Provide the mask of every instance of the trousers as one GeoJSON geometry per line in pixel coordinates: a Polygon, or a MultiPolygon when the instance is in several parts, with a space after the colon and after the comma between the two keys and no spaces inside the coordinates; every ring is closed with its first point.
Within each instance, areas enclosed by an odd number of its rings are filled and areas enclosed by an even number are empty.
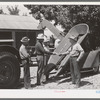
{"type": "Polygon", "coordinates": [[[25,60],[23,60],[22,63],[24,63],[24,87],[27,89],[31,87],[30,75],[30,71],[29,67],[30,65],[28,64],[30,63],[25,60]]]}
{"type": "Polygon", "coordinates": [[[47,79],[48,81],[49,75],[48,69],[49,71],[48,63],[47,65],[50,55],[46,54],[45,56],[44,54],[44,77],[46,77],[44,80],[45,83],[47,79]]]}
{"type": "Polygon", "coordinates": [[[37,58],[38,64],[37,77],[37,83],[39,86],[42,82],[42,77],[44,70],[44,56],[40,55],[38,55],[37,58]]]}
{"type": "Polygon", "coordinates": [[[70,57],[70,69],[72,81],[72,83],[76,83],[78,86],[80,83],[81,78],[80,69],[78,63],[76,60],[77,60],[77,57],[70,57]]]}

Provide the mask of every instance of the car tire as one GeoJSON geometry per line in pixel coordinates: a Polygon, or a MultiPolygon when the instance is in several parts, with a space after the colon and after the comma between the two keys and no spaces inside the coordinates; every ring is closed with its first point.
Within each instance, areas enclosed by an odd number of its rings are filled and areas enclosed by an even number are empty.
{"type": "Polygon", "coordinates": [[[17,57],[12,54],[7,52],[1,52],[0,55],[0,88],[1,88],[5,89],[3,88],[7,89],[10,88],[8,89],[16,88],[17,85],[19,81],[20,77],[20,65],[18,59],[16,58],[17,57]]]}

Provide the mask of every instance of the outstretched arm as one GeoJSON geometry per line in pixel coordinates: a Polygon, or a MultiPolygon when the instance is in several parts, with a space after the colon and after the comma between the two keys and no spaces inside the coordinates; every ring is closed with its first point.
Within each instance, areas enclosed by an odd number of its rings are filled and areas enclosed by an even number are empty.
{"type": "Polygon", "coordinates": [[[67,51],[63,53],[59,53],[59,56],[66,55],[70,53],[71,52],[67,51]]]}

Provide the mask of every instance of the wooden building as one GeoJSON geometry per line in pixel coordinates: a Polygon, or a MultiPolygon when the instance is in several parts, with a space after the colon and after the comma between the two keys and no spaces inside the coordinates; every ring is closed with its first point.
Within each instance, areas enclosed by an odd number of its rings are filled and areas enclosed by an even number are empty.
{"type": "Polygon", "coordinates": [[[19,49],[19,48],[21,44],[21,43],[20,41],[23,36],[28,36],[30,39],[30,46],[34,46],[36,42],[36,38],[37,34],[41,33],[42,32],[44,31],[40,30],[37,28],[38,24],[34,18],[33,17],[25,16],[8,15],[2,15],[1,13],[0,18],[0,45],[11,45],[16,48],[19,49]]]}

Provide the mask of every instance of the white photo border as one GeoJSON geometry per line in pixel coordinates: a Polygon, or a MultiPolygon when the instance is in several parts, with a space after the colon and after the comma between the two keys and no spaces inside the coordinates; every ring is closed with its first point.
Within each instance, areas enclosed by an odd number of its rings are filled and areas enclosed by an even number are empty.
{"type": "MultiPolygon", "coordinates": [[[[28,99],[35,98],[64,98],[62,99],[69,98],[92,98],[92,99],[95,98],[100,98],[100,89],[88,90],[89,89],[79,90],[66,90],[56,89],[48,90],[50,89],[42,90],[44,89],[40,90],[42,89],[33,90],[35,89],[31,90],[18,90],[14,89],[16,90],[12,89],[14,90],[8,89],[10,90],[5,89],[1,89],[0,92],[0,98],[6,98],[4,99],[15,98],[23,98],[27,99],[28,97],[28,99]]],[[[50,3],[46,2],[34,2],[35,1],[33,0],[33,2],[24,2],[25,1],[23,0],[23,2],[4,2],[0,2],[0,5],[7,5],[5,4],[9,5],[7,4],[11,5],[16,4],[22,5],[20,4],[39,4],[43,5],[41,4],[48,5],[46,4],[58,5],[56,4],[60,5],[62,4],[66,5],[64,4],[69,5],[75,5],[79,4],[86,5],[100,5],[100,2],[93,2],[94,1],[96,0],[92,0],[92,2],[82,2],[76,2],[77,0],[74,2],[66,2],[67,1],[65,0],[65,2],[49,2],[50,3]]]]}

